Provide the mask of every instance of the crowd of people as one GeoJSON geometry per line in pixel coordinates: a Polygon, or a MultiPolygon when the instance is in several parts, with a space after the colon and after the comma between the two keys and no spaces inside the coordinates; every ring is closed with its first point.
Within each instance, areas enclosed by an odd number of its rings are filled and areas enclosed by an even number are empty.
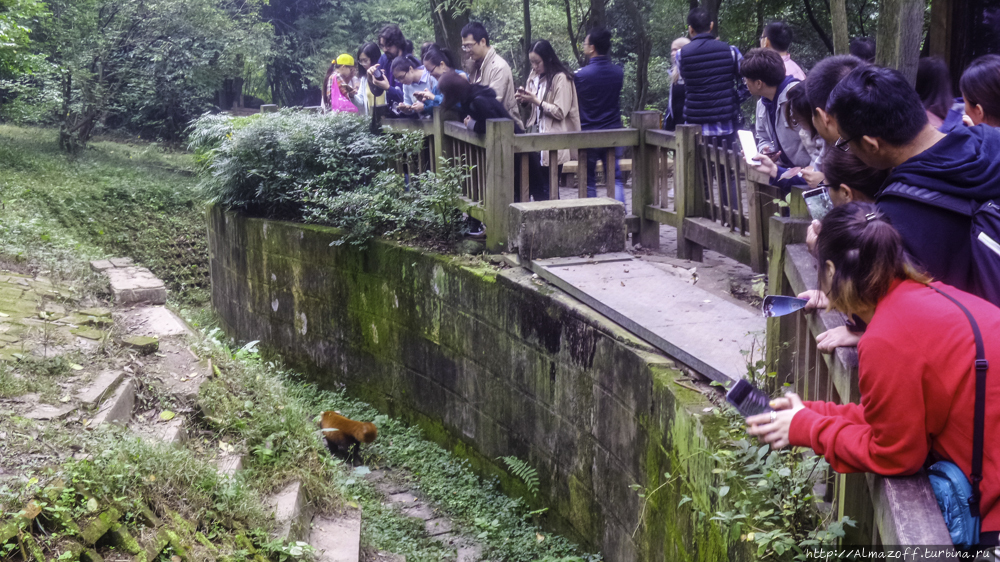
{"type": "MultiPolygon", "coordinates": [[[[380,111],[393,116],[429,117],[436,105],[453,112],[473,131],[484,133],[487,119],[506,118],[514,121],[516,133],[535,132],[571,132],[585,130],[615,129],[622,127],[620,101],[625,71],[610,60],[612,36],[608,29],[591,29],[583,43],[583,52],[588,61],[587,65],[574,72],[561,60],[549,41],[540,40],[533,42],[528,56],[531,72],[523,86],[517,87],[510,66],[491,45],[489,31],[481,23],[473,22],[462,28],[462,57],[435,43],[423,43],[417,56],[412,42],[406,39],[397,25],[387,25],[378,33],[378,43],[364,43],[353,56],[345,52],[332,61],[324,81],[322,105],[325,110],[355,112],[367,115],[380,111]]],[[[532,153],[529,158],[529,194],[534,201],[548,200],[550,191],[549,166],[558,166],[560,175],[564,164],[577,158],[576,150],[558,150],[557,162],[550,162],[548,153],[532,153]]],[[[587,150],[587,190],[589,196],[596,196],[596,165],[608,149],[587,150]]],[[[624,203],[624,188],[617,162],[614,177],[616,198],[624,203]]],[[[515,160],[516,172],[515,200],[520,198],[521,158],[515,160]]]]}
{"type": "MultiPolygon", "coordinates": [[[[817,340],[820,351],[857,345],[861,404],[805,403],[793,394],[773,402],[774,412],[748,418],[749,432],[775,447],[810,446],[840,472],[870,471],[885,475],[912,474],[936,458],[956,463],[981,496],[975,506],[982,516],[981,544],[996,544],[1000,525],[1000,445],[984,444],[976,461],[972,405],[982,400],[987,405],[978,417],[988,427],[1000,425],[1000,371],[984,366],[1000,364],[1000,130],[1000,56],[986,55],[963,70],[956,99],[947,66],[935,58],[921,58],[915,88],[898,71],[874,65],[875,45],[865,37],[851,41],[851,54],[827,57],[806,72],[789,56],[793,33],[783,21],[764,26],[759,47],[744,53],[715,36],[712,15],[697,7],[687,15],[688,35],[672,42],[671,89],[662,127],[670,130],[681,124],[700,126],[700,134],[736,148],[744,101],[757,97],[754,129],[761,161],[757,167],[777,187],[825,188],[835,208],[810,226],[807,242],[817,259],[820,290],[805,293],[810,309],[836,309],[850,318],[847,325],[822,334],[817,340]]],[[[511,118],[517,133],[615,129],[621,127],[620,97],[625,73],[609,57],[613,35],[605,28],[590,29],[582,45],[588,63],[573,73],[546,40],[535,41],[530,50],[531,73],[524,86],[516,87],[510,66],[491,45],[489,31],[478,22],[462,28],[462,50],[471,67],[439,44],[423,44],[418,58],[397,26],[385,26],[375,43],[363,44],[356,56],[340,55],[330,67],[324,103],[329,109],[370,113],[385,105],[402,114],[427,115],[434,106],[456,111],[469,129],[483,134],[487,119],[511,118]]],[[[547,154],[532,154],[529,193],[536,201],[549,198],[548,169],[577,158],[573,150],[560,150],[554,163],[547,154]]],[[[595,164],[606,150],[587,150],[587,195],[595,196],[595,164]]],[[[623,201],[623,189],[616,180],[616,197],[623,201]]]]}

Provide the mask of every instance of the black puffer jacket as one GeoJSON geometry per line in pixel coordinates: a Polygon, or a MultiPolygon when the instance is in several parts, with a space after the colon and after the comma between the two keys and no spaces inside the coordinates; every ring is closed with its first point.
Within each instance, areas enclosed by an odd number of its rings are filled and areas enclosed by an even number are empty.
{"type": "Polygon", "coordinates": [[[718,40],[708,33],[697,36],[680,50],[680,72],[685,81],[686,91],[684,119],[689,124],[706,124],[730,121],[736,121],[739,111],[739,100],[737,90],[741,80],[736,52],[726,42],[718,40]]]}

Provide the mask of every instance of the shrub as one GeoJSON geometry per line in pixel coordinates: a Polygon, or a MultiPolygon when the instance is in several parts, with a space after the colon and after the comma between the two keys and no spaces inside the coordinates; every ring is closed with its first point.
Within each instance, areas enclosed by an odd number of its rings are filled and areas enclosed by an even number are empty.
{"type": "Polygon", "coordinates": [[[306,199],[321,196],[333,196],[358,186],[367,185],[381,172],[393,165],[397,159],[415,151],[422,142],[418,135],[371,135],[365,118],[347,113],[318,114],[302,111],[285,110],[243,119],[217,116],[203,116],[193,124],[190,147],[206,159],[208,174],[202,183],[206,195],[213,202],[272,217],[299,218],[306,199]]]}
{"type": "Polygon", "coordinates": [[[411,162],[424,141],[419,133],[370,134],[366,118],[344,113],[322,114],[287,110],[277,113],[238,118],[206,114],[192,125],[189,145],[202,169],[204,194],[213,202],[267,217],[297,220],[338,227],[347,231],[342,241],[361,245],[376,235],[450,241],[458,237],[464,224],[459,207],[462,181],[467,168],[441,162],[436,173],[429,172],[405,177],[391,169],[400,158],[411,162]]]}

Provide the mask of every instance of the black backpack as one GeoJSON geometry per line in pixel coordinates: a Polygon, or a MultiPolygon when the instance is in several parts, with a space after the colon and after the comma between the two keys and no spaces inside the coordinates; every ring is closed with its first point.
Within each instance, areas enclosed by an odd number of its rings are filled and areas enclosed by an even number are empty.
{"type": "Polygon", "coordinates": [[[978,288],[977,295],[1000,307],[1000,203],[993,201],[976,201],[900,183],[893,183],[883,189],[880,194],[880,198],[889,195],[909,199],[957,213],[970,218],[970,241],[972,252],[975,283],[978,288]]]}

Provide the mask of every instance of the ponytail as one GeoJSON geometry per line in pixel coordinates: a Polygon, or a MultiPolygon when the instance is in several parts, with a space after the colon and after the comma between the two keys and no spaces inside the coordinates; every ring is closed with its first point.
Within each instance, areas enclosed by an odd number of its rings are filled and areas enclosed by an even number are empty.
{"type": "Polygon", "coordinates": [[[912,265],[904,250],[902,237],[881,212],[871,203],[853,202],[831,210],[823,220],[821,230],[817,240],[820,286],[824,286],[828,261],[832,263],[835,271],[829,286],[824,288],[828,295],[831,307],[847,314],[874,307],[888,292],[895,281],[909,279],[928,284],[931,279],[912,265]]]}

